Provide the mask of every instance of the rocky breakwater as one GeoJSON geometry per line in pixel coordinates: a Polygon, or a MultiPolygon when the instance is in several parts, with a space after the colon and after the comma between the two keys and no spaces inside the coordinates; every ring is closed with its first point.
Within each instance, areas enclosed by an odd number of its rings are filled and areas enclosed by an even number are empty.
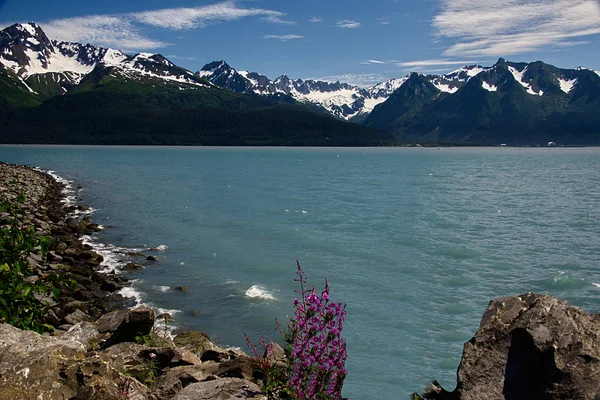
{"type": "Polygon", "coordinates": [[[462,359],[457,372],[457,388],[451,392],[444,390],[437,382],[433,382],[421,397],[426,399],[449,400],[503,400],[538,399],[593,400],[600,399],[600,314],[589,314],[565,301],[546,295],[528,293],[520,296],[499,298],[491,301],[482,318],[480,326],[474,337],[465,344],[462,359]]]}
{"type": "MultiPolygon", "coordinates": [[[[29,254],[27,261],[34,272],[28,280],[42,279],[52,275],[60,276],[56,296],[42,299],[48,306],[43,317],[47,332],[42,334],[19,329],[0,320],[0,399],[82,399],[106,400],[113,399],[266,399],[261,389],[260,374],[254,369],[255,363],[244,352],[219,348],[202,332],[179,333],[173,340],[166,330],[156,327],[168,323],[168,315],[156,316],[155,310],[146,306],[131,308],[135,301],[118,294],[119,290],[132,282],[120,274],[99,272],[102,257],[80,241],[81,235],[90,234],[99,229],[86,215],[84,207],[65,203],[65,186],[43,172],[23,166],[8,165],[0,162],[0,202],[14,202],[23,190],[25,201],[22,205],[24,226],[34,225],[37,235],[51,237],[49,251],[44,255],[39,247],[29,254]]],[[[12,217],[5,213],[0,216],[0,228],[12,217]]]]}

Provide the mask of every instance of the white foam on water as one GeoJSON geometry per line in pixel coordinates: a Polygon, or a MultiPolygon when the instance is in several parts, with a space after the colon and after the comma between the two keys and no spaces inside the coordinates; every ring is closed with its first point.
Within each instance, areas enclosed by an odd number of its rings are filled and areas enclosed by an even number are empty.
{"type": "Polygon", "coordinates": [[[166,245],[162,244],[158,246],[155,249],[158,251],[166,251],[169,247],[166,245]]]}
{"type": "Polygon", "coordinates": [[[180,313],[181,311],[182,310],[174,309],[169,309],[157,307],[153,307],[156,309],[157,315],[166,314],[168,314],[172,316],[177,313],[180,313]]]}
{"type": "Polygon", "coordinates": [[[72,186],[72,182],[58,175],[52,170],[44,170],[38,167],[33,169],[43,172],[49,175],[56,181],[64,185],[62,192],[63,196],[62,202],[68,205],[72,205],[76,203],[75,193],[72,186]]]}
{"type": "Polygon", "coordinates": [[[600,284],[596,283],[593,283],[592,281],[592,285],[594,285],[596,287],[600,288],[600,284]]]}
{"type": "Polygon", "coordinates": [[[267,300],[275,300],[275,297],[270,293],[261,285],[254,285],[247,289],[245,293],[245,297],[251,298],[255,298],[267,300]]]}
{"type": "Polygon", "coordinates": [[[161,292],[166,292],[170,290],[172,288],[169,286],[153,286],[153,288],[161,292]]]}
{"type": "Polygon", "coordinates": [[[123,295],[121,296],[125,297],[134,298],[136,302],[136,306],[140,305],[142,303],[141,294],[141,293],[137,291],[132,287],[125,287],[121,289],[116,293],[123,295]]]}

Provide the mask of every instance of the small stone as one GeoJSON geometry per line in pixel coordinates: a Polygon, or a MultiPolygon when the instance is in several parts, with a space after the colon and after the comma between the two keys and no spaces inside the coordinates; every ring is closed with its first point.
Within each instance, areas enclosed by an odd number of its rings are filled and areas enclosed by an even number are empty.
{"type": "Polygon", "coordinates": [[[185,292],[189,291],[189,287],[187,286],[177,286],[175,289],[179,291],[183,291],[185,292]]]}
{"type": "Polygon", "coordinates": [[[135,270],[143,269],[144,267],[141,265],[136,263],[130,262],[131,263],[127,263],[124,267],[123,265],[122,270],[130,271],[135,270]]]}

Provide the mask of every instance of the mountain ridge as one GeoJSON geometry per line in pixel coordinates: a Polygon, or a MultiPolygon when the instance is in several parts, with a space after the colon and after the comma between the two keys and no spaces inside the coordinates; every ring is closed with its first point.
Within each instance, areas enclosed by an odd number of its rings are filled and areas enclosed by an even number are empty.
{"type": "MultiPolygon", "coordinates": [[[[11,115],[13,128],[17,122],[11,110],[35,107],[51,115],[52,108],[85,110],[79,117],[94,113],[93,106],[98,105],[120,115],[124,109],[143,115],[154,110],[167,114],[195,108],[223,109],[229,112],[255,110],[271,110],[278,119],[285,119],[281,110],[302,113],[307,110],[391,133],[403,143],[510,144],[535,144],[546,139],[574,144],[600,143],[598,116],[600,112],[600,72],[583,68],[563,69],[541,62],[513,62],[500,58],[493,66],[469,65],[439,76],[415,72],[365,88],[341,82],[328,82],[310,79],[291,79],[285,74],[272,80],[258,72],[238,71],[222,60],[209,63],[195,73],[179,66],[159,54],[146,53],[126,54],[118,50],[77,43],[61,42],[49,39],[38,24],[13,24],[0,32],[0,115],[11,115]],[[536,128],[547,132],[536,136],[536,128]]],[[[375,134],[377,143],[394,143],[391,139],[375,134]]],[[[224,114],[216,126],[224,128],[227,124],[224,114]]],[[[262,112],[260,124],[268,124],[262,112]]],[[[141,122],[147,132],[153,130],[141,122]]],[[[272,139],[262,137],[265,143],[272,139]]]]}

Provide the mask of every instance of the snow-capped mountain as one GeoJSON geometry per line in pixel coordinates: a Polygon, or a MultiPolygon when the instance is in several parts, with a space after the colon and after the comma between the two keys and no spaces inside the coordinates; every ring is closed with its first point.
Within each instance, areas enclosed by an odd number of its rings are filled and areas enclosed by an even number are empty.
{"type": "MultiPolygon", "coordinates": [[[[255,72],[237,71],[224,61],[215,61],[204,66],[196,75],[207,79],[217,85],[238,93],[252,93],[262,95],[285,94],[301,102],[314,104],[324,109],[336,117],[347,120],[356,120],[369,114],[378,105],[384,102],[409,79],[412,74],[382,82],[370,88],[363,88],[339,82],[331,83],[321,81],[297,79],[293,80],[284,75],[272,80],[255,72]]],[[[436,90],[442,93],[454,94],[467,84],[474,77],[479,76],[482,80],[481,87],[489,91],[495,91],[507,81],[506,76],[501,76],[504,80],[500,83],[496,69],[500,66],[510,72],[512,79],[517,82],[531,95],[542,96],[546,90],[560,90],[568,94],[577,81],[571,70],[560,70],[550,65],[547,69],[552,71],[552,77],[536,78],[544,75],[543,66],[540,70],[540,63],[512,63],[501,59],[494,66],[486,67],[479,65],[465,66],[444,75],[430,75],[418,74],[423,80],[432,84],[436,90]]]]}
{"type": "Polygon", "coordinates": [[[208,80],[217,85],[238,93],[251,93],[261,95],[272,95],[281,94],[290,96],[300,102],[313,104],[321,107],[336,117],[347,120],[369,113],[376,105],[384,102],[393,91],[400,87],[406,78],[392,79],[367,89],[340,82],[331,83],[317,80],[293,80],[284,74],[273,81],[263,75],[253,72],[235,70],[224,61],[214,61],[204,66],[196,75],[208,80]]]}
{"type": "Polygon", "coordinates": [[[382,104],[374,109],[364,121],[365,125],[398,133],[404,141],[443,143],[506,143],[536,145],[554,141],[564,144],[583,143],[592,143],[596,140],[598,115],[600,110],[600,78],[594,71],[583,68],[575,69],[562,69],[540,61],[529,63],[515,63],[500,58],[495,64],[489,67],[474,66],[464,67],[442,76],[431,76],[414,73],[382,104]]]}
{"type": "Polygon", "coordinates": [[[176,66],[161,55],[144,53],[128,55],[118,50],[108,49],[87,44],[60,42],[48,38],[40,26],[34,23],[12,25],[0,32],[0,63],[15,74],[32,92],[50,95],[64,94],[78,84],[88,74],[98,67],[112,69],[112,73],[121,75],[131,79],[155,79],[196,86],[206,86],[207,82],[201,80],[191,72],[176,66]]]}

